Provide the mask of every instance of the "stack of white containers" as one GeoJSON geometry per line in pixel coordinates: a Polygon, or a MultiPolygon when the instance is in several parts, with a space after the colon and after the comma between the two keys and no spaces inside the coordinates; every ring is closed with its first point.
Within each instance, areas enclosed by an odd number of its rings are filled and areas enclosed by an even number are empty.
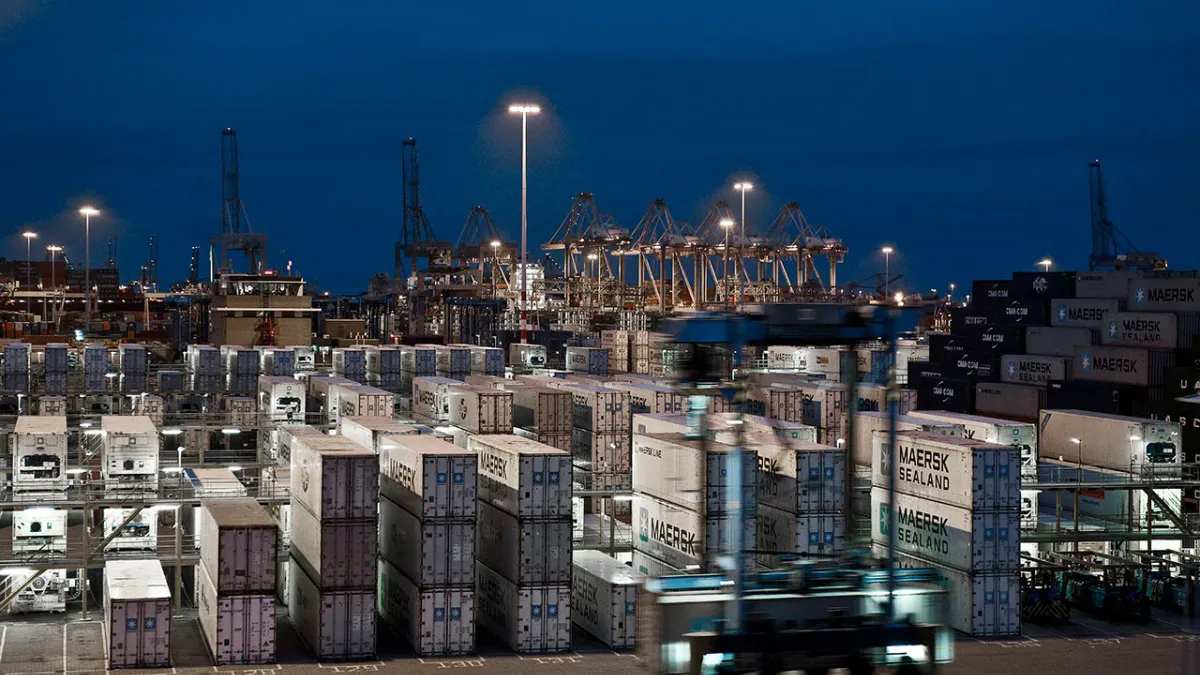
{"type": "Polygon", "coordinates": [[[479,466],[476,585],[478,622],[518,652],[554,652],[570,650],[571,623],[572,471],[570,454],[533,441],[510,435],[470,436],[469,449],[478,455],[479,466]]]}
{"type": "Polygon", "coordinates": [[[31,356],[31,344],[22,342],[13,342],[4,345],[3,378],[3,390],[8,392],[29,393],[29,380],[31,356]]]}
{"type": "Polygon", "coordinates": [[[592,549],[573,552],[572,589],[572,621],[612,649],[635,647],[636,612],[638,591],[647,581],[646,575],[635,571],[604,553],[592,549]]]}
{"type": "Polygon", "coordinates": [[[630,396],[628,392],[602,386],[586,384],[572,384],[566,388],[574,397],[572,440],[572,453],[576,467],[586,472],[592,489],[628,489],[630,482],[630,396]]]}
{"type": "Polygon", "coordinates": [[[318,659],[372,658],[375,654],[377,566],[376,547],[378,506],[379,460],[373,451],[341,436],[293,436],[291,451],[291,563],[289,567],[289,610],[299,633],[318,659]]]}
{"type": "Polygon", "coordinates": [[[128,668],[170,668],[171,606],[170,592],[160,563],[155,560],[110,560],[105,563],[103,604],[105,621],[106,665],[107,669],[128,668]]]}
{"type": "Polygon", "coordinates": [[[608,351],[608,367],[611,372],[629,372],[630,354],[630,331],[622,330],[603,330],[601,334],[600,346],[608,351]]]}
{"type": "Polygon", "coordinates": [[[896,503],[888,505],[887,439],[885,433],[877,433],[873,471],[872,510],[875,522],[871,529],[873,543],[882,556],[890,543],[889,514],[894,508],[897,552],[941,570],[949,582],[951,627],[975,636],[1017,635],[1020,631],[1020,456],[1018,448],[966,439],[944,437],[917,431],[897,432],[895,446],[896,503]]]}
{"type": "Polygon", "coordinates": [[[276,655],[276,604],[275,600],[278,545],[278,530],[275,523],[255,498],[202,500],[199,529],[200,561],[196,581],[199,609],[199,621],[206,643],[216,665],[274,663],[276,655]]]}
{"type": "Polygon", "coordinates": [[[762,427],[746,425],[744,442],[758,453],[758,512],[757,547],[759,564],[770,567],[777,566],[780,554],[829,555],[842,551],[845,543],[846,481],[846,455],[843,449],[822,445],[781,433],[776,434],[762,427]]]}
{"type": "Polygon", "coordinates": [[[475,548],[478,478],[476,453],[450,445],[429,435],[385,436],[379,438],[380,458],[379,601],[380,615],[406,637],[419,656],[442,656],[472,653],[475,647],[475,548]]]}
{"type": "Polygon", "coordinates": [[[257,381],[259,376],[260,360],[259,354],[256,350],[237,346],[225,346],[221,348],[226,368],[226,378],[225,387],[227,391],[240,394],[254,394],[257,390],[257,381]]]}
{"type": "Polygon", "coordinates": [[[629,373],[650,374],[651,354],[651,342],[653,334],[648,330],[631,331],[629,363],[629,373]]]}
{"type": "Polygon", "coordinates": [[[471,373],[475,375],[503,376],[505,372],[505,355],[503,349],[496,347],[489,347],[473,345],[468,345],[471,357],[471,373]]]}
{"type": "Polygon", "coordinates": [[[366,383],[366,357],[363,348],[333,348],[332,353],[332,368],[334,375],[360,383],[366,383]]]}
{"type": "Polygon", "coordinates": [[[256,347],[260,355],[260,366],[259,371],[262,375],[273,376],[294,377],[295,371],[295,352],[289,348],[269,347],[256,347]]]}
{"type": "Polygon", "coordinates": [[[398,391],[401,386],[401,353],[398,348],[385,346],[365,346],[367,380],[370,385],[390,391],[398,391]]]}
{"type": "Polygon", "coordinates": [[[470,434],[511,434],[513,430],[513,392],[478,386],[465,385],[454,388],[449,395],[450,424],[470,434]]]}
{"type": "MultiPolygon", "coordinates": [[[[743,449],[740,485],[731,485],[728,463],[732,446],[710,441],[688,438],[680,434],[635,434],[633,438],[633,473],[634,549],[654,561],[671,568],[688,571],[705,568],[714,570],[719,555],[728,553],[734,528],[738,528],[746,539],[744,549],[753,548],[757,514],[757,453],[752,449],[743,449]],[[727,505],[731,488],[741,493],[741,518],[739,523],[730,523],[727,505]]],[[[753,556],[746,556],[747,571],[754,571],[753,556]]]]}
{"type": "Polygon", "coordinates": [[[570,391],[539,386],[529,385],[527,386],[516,386],[511,389],[513,397],[513,422],[516,434],[568,452],[572,451],[572,439],[574,396],[570,391]]]}
{"type": "Polygon", "coordinates": [[[187,364],[192,380],[191,385],[192,391],[208,393],[221,391],[222,386],[222,359],[221,352],[218,348],[207,345],[189,345],[187,355],[187,364]]]}
{"type": "Polygon", "coordinates": [[[88,394],[104,393],[107,389],[107,380],[106,376],[108,367],[107,350],[103,345],[95,344],[86,344],[83,351],[84,373],[84,392],[88,394]]]}
{"type": "Polygon", "coordinates": [[[69,364],[68,359],[68,345],[64,343],[50,343],[45,347],[44,393],[52,395],[65,395],[67,391],[67,384],[69,364]]]}
{"type": "Polygon", "coordinates": [[[607,349],[600,347],[578,347],[570,346],[566,348],[565,363],[566,369],[572,372],[596,375],[608,375],[610,370],[609,363],[609,353],[607,349]]]}

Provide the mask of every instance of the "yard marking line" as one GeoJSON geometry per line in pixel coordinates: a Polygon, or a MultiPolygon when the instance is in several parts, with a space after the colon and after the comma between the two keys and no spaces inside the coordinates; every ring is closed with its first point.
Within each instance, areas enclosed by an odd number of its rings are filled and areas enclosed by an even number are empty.
{"type": "Polygon", "coordinates": [[[69,624],[63,623],[63,671],[64,675],[65,675],[68,669],[67,666],[67,625],[69,624]]]}
{"type": "Polygon", "coordinates": [[[2,631],[0,631],[0,662],[2,662],[4,648],[6,639],[7,631],[7,625],[4,625],[2,631]]]}

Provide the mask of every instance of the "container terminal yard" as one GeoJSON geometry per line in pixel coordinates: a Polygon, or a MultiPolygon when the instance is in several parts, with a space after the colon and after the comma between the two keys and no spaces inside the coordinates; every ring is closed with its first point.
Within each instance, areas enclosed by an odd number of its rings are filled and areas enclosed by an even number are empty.
{"type": "MultiPolygon", "coordinates": [[[[420,204],[417,144],[403,142],[403,232],[390,273],[372,276],[366,293],[348,297],[314,294],[303,277],[268,264],[266,234],[249,232],[240,198],[236,131],[222,131],[222,232],[193,251],[188,279],[160,291],[154,243],[138,280],[124,284],[115,264],[89,270],[51,244],[45,262],[7,262],[0,418],[7,439],[0,524],[0,672],[32,675],[142,669],[151,672],[414,672],[466,667],[491,672],[874,672],[1007,672],[1053,664],[1063,673],[1179,669],[1195,661],[1200,483],[1195,410],[1200,410],[1200,276],[1133,248],[1108,219],[1099,162],[1089,164],[1093,248],[1088,270],[1061,271],[1050,260],[1006,278],[974,280],[963,297],[905,294],[898,274],[839,283],[848,247],[789,202],[768,227],[749,227],[740,204],[716,203],[698,225],[675,221],[663,199],[627,230],[580,193],[536,261],[498,230],[482,207],[473,208],[456,242],[437,240],[420,204]]],[[[84,207],[85,227],[104,212],[84,207]]]]}

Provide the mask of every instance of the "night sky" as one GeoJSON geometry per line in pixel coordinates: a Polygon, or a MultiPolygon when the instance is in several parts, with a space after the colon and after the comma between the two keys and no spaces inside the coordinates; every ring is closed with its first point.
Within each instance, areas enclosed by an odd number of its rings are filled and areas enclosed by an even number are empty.
{"type": "Polygon", "coordinates": [[[128,279],[145,260],[147,235],[159,234],[161,284],[185,277],[190,245],[204,245],[220,224],[220,129],[231,125],[239,131],[243,198],[253,230],[269,234],[271,263],[291,258],[297,271],[334,292],[359,292],[372,272],[390,271],[401,220],[400,141],[411,135],[419,141],[424,204],[438,237],[454,241],[471,207],[482,203],[513,241],[519,233],[519,120],[504,112],[511,99],[533,97],[547,112],[530,123],[530,237],[536,246],[556,230],[576,192],[593,191],[600,209],[631,229],[654,198],[666,198],[676,219],[697,222],[715,198],[735,199],[732,182],[746,177],[761,185],[748,199],[749,222],[765,226],[784,202],[793,201],[852,248],[840,280],[855,280],[882,269],[879,245],[894,244],[892,264],[913,291],[1028,269],[1046,255],[1067,267],[1086,265],[1090,242],[1086,162],[1103,159],[1112,218],[1141,248],[1165,253],[1175,268],[1200,267],[1200,71],[1200,2],[1102,0],[729,3],[611,0],[606,3],[318,1],[108,2],[1,0],[0,8],[0,217],[7,256],[24,259],[23,229],[30,227],[83,263],[83,225],[75,209],[90,200],[106,211],[92,226],[92,264],[103,264],[106,234],[120,236],[120,263],[128,279]]]}

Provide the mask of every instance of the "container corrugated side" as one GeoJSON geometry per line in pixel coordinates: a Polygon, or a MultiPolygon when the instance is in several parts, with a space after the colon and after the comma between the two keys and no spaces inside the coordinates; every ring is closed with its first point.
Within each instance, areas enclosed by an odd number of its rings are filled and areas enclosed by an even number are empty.
{"type": "Polygon", "coordinates": [[[612,649],[635,647],[636,609],[637,588],[646,582],[647,577],[599,551],[574,551],[572,577],[572,621],[612,649]]]}
{"type": "Polygon", "coordinates": [[[571,432],[574,406],[574,395],[570,392],[540,386],[518,387],[513,389],[513,422],[516,427],[536,428],[541,432],[562,434],[571,432]]]}
{"type": "Polygon", "coordinates": [[[1104,316],[1100,332],[1101,344],[1111,346],[1124,346],[1148,349],[1172,349],[1191,346],[1196,327],[1194,319],[1189,321],[1185,318],[1185,325],[1181,326],[1180,315],[1167,313],[1127,312],[1112,311],[1104,316]]]}
{"type": "Polygon", "coordinates": [[[154,560],[113,560],[106,563],[105,568],[103,601],[105,622],[106,664],[109,669],[124,668],[170,667],[171,609],[170,594],[160,563],[154,560]]]}
{"type": "Polygon", "coordinates": [[[478,495],[479,499],[520,517],[566,517],[571,513],[572,473],[571,454],[515,435],[481,435],[468,437],[468,450],[478,453],[479,469],[478,495]]]}
{"type": "Polygon", "coordinates": [[[476,614],[479,624],[503,640],[510,648],[520,653],[550,653],[566,651],[571,647],[571,585],[518,586],[481,563],[477,567],[476,598],[476,614]]]}
{"type": "Polygon", "coordinates": [[[1160,277],[1158,278],[1137,278],[1129,280],[1127,298],[1129,309],[1137,311],[1200,312],[1200,279],[1193,277],[1160,277]]]}
{"type": "Polygon", "coordinates": [[[318,659],[368,659],[376,656],[376,595],[374,582],[370,591],[322,592],[304,570],[293,560],[289,567],[290,592],[288,605],[293,624],[311,651],[318,659]]]}
{"type": "Polygon", "coordinates": [[[379,612],[382,619],[392,625],[400,635],[404,636],[420,657],[465,655],[475,652],[475,618],[474,564],[471,565],[471,583],[469,587],[420,589],[386,560],[380,564],[379,593],[379,612]]]}
{"type": "Polygon", "coordinates": [[[475,517],[478,495],[478,459],[475,454],[438,439],[431,435],[386,436],[381,440],[380,461],[381,468],[380,493],[421,518],[439,518],[470,519],[475,517]]]}
{"type": "Polygon", "coordinates": [[[574,403],[572,422],[573,426],[591,431],[621,431],[629,428],[630,416],[629,393],[605,387],[587,384],[572,384],[566,389],[573,393],[574,403]]]}
{"type": "Polygon", "coordinates": [[[1041,387],[1003,383],[980,383],[975,386],[976,392],[976,412],[983,415],[993,415],[1012,419],[1029,421],[1036,420],[1040,410],[1046,407],[1046,390],[1041,387]]]}
{"type": "Polygon", "coordinates": [[[476,555],[476,524],[474,520],[422,520],[389,499],[380,499],[379,554],[422,588],[454,586],[470,586],[474,581],[474,563],[476,555]]]}
{"type": "Polygon", "coordinates": [[[291,450],[291,496],[322,519],[339,518],[374,518],[376,513],[379,484],[379,459],[373,451],[342,437],[322,435],[293,438],[291,450]]]}
{"type": "Polygon", "coordinates": [[[524,585],[561,584],[569,583],[571,570],[572,524],[569,519],[540,520],[520,519],[485,502],[480,504],[476,525],[476,554],[478,561],[516,583],[524,585]]]}
{"type": "Polygon", "coordinates": [[[571,432],[571,441],[570,448],[575,466],[596,476],[623,477],[622,484],[627,484],[632,465],[631,448],[631,437],[627,431],[593,432],[584,429],[574,428],[571,432]]]}
{"type": "Polygon", "coordinates": [[[1077,349],[1074,355],[1071,378],[1086,381],[1106,382],[1144,387],[1162,385],[1166,369],[1175,365],[1175,353],[1171,351],[1092,346],[1077,349]]]}
{"type": "Polygon", "coordinates": [[[291,512],[291,558],[299,561],[309,575],[325,590],[359,589],[370,588],[376,581],[377,522],[375,518],[355,520],[318,520],[307,508],[293,501],[291,512]]]}
{"type": "Polygon", "coordinates": [[[1093,341],[1093,334],[1091,330],[1084,328],[1030,326],[1026,331],[1026,353],[1033,355],[1068,357],[1073,357],[1077,349],[1091,345],[1093,341]]]}
{"type": "MultiPolygon", "coordinates": [[[[633,545],[635,550],[640,550],[679,569],[711,567],[722,553],[727,552],[732,540],[731,523],[727,517],[707,517],[646,495],[635,493],[632,505],[635,531],[633,545]]],[[[744,549],[750,549],[753,544],[753,533],[756,527],[756,507],[743,512],[740,524],[744,549]]],[[[747,570],[752,571],[753,556],[747,556],[747,570]]]]}
{"type": "Polygon", "coordinates": [[[200,627],[210,654],[217,665],[261,664],[274,663],[276,658],[276,602],[273,589],[269,594],[223,595],[218,594],[206,570],[201,565],[199,569],[196,587],[198,598],[200,627]]]}
{"type": "Polygon", "coordinates": [[[758,502],[795,513],[839,512],[845,505],[845,485],[846,455],[843,449],[811,443],[803,447],[759,444],[754,448],[757,452],[758,502]]]}
{"type": "Polygon", "coordinates": [[[201,502],[199,538],[201,564],[214,582],[216,591],[223,593],[272,593],[276,585],[275,574],[279,531],[275,523],[256,499],[226,499],[217,501],[207,500],[201,502]]]}
{"type": "Polygon", "coordinates": [[[1041,412],[1038,430],[1039,457],[1051,458],[1060,456],[1088,465],[1122,471],[1140,470],[1145,465],[1178,465],[1182,460],[1182,431],[1178,423],[1076,410],[1045,410],[1041,412]]]}
{"type": "Polygon", "coordinates": [[[809,513],[797,514],[761,504],[756,514],[755,545],[758,563],[770,567],[778,566],[780,555],[796,554],[811,555],[829,555],[842,551],[845,547],[845,524],[843,515],[834,513],[822,514],[809,513]]]}
{"type": "MultiPolygon", "coordinates": [[[[941,503],[897,493],[896,498],[897,545],[902,552],[923,557],[963,571],[1013,571],[1019,567],[1020,539],[1020,509],[996,512],[974,512],[941,503]]],[[[871,537],[874,544],[888,545],[888,514],[890,510],[886,488],[873,488],[871,493],[872,515],[871,537]]]]}
{"type": "Polygon", "coordinates": [[[728,490],[740,487],[740,497],[744,510],[757,502],[758,482],[757,478],[758,456],[754,449],[748,447],[740,453],[742,477],[741,486],[734,486],[729,481],[728,463],[733,447],[710,441],[704,444],[696,439],[689,439],[677,434],[660,435],[638,434],[633,437],[633,489],[692,511],[715,516],[726,513],[728,490]]]}
{"type": "MultiPolygon", "coordinates": [[[[992,444],[981,441],[933,436],[919,432],[912,431],[896,433],[895,465],[896,488],[898,492],[971,510],[1017,509],[1020,503],[1021,458],[1019,449],[1014,446],[992,444]]],[[[890,471],[888,462],[887,437],[882,431],[876,434],[876,460],[872,464],[872,481],[876,487],[887,487],[890,471]]]]}
{"type": "MultiPolygon", "coordinates": [[[[944,576],[948,595],[948,625],[958,631],[976,637],[1004,637],[1021,635],[1021,601],[1020,574],[1016,572],[991,573],[987,574],[965,572],[916,557],[897,553],[895,559],[899,568],[934,569],[944,576]]],[[[875,545],[875,555],[885,560],[888,552],[884,546],[875,545]]]]}
{"type": "Polygon", "coordinates": [[[511,434],[513,426],[513,393],[505,391],[465,385],[456,389],[449,394],[450,423],[471,433],[480,434],[511,434]]]}

